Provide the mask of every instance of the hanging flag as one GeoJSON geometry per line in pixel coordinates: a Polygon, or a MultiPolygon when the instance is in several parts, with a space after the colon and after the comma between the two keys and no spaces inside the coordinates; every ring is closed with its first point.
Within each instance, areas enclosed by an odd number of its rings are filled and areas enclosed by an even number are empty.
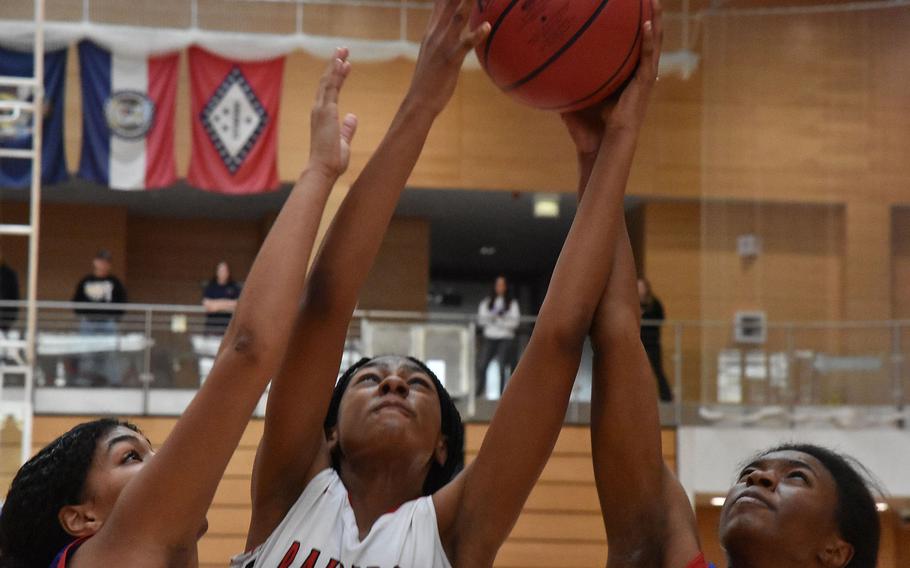
{"type": "Polygon", "coordinates": [[[284,57],[264,61],[246,62],[228,60],[198,47],[192,47],[189,51],[192,99],[192,153],[188,179],[193,186],[212,191],[236,194],[255,193],[275,189],[279,184],[277,169],[277,129],[284,61],[284,57]]]}
{"type": "Polygon", "coordinates": [[[115,189],[128,190],[161,188],[172,184],[176,178],[174,143],[174,121],[179,53],[151,57],[131,56],[109,51],[86,39],[78,44],[82,82],[83,134],[79,176],[115,189]]]}
{"type": "MultiPolygon", "coordinates": [[[[67,49],[44,53],[44,102],[41,114],[43,118],[42,137],[42,183],[49,184],[62,181],[68,178],[64,149],[64,85],[66,73],[67,49]]],[[[0,110],[0,147],[12,149],[32,149],[32,112],[0,110]]],[[[0,158],[0,187],[13,188],[25,188],[31,185],[31,161],[17,158],[0,158]]],[[[0,48],[0,76],[34,77],[34,57],[32,53],[16,51],[0,48]]],[[[0,86],[0,100],[32,100],[32,88],[0,86]]]]}

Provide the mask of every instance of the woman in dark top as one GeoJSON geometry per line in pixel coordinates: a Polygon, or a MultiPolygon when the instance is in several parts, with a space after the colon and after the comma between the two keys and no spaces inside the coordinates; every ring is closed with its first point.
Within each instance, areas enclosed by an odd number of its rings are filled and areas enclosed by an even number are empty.
{"type": "Polygon", "coordinates": [[[638,281],[638,291],[641,310],[641,319],[645,322],[641,327],[641,339],[658,384],[660,400],[666,402],[672,401],[673,396],[663,369],[660,333],[660,328],[665,316],[664,309],[661,303],[653,294],[650,283],[647,279],[641,278],[638,281]]]}
{"type": "Polygon", "coordinates": [[[240,285],[233,279],[229,265],[226,261],[222,261],[217,264],[213,277],[206,286],[203,293],[203,305],[207,311],[205,326],[206,333],[223,335],[230,321],[236,306],[241,290],[240,285]]]}

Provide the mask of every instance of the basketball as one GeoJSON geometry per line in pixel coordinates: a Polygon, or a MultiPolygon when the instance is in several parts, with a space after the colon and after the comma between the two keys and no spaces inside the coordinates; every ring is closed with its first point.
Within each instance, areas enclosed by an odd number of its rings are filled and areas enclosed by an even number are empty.
{"type": "Polygon", "coordinates": [[[543,110],[563,112],[578,110],[601,102],[625,82],[638,64],[642,40],[642,24],[651,17],[650,0],[479,0],[472,11],[472,26],[488,21],[492,27],[489,38],[476,49],[481,65],[501,90],[521,102],[543,110]]]}

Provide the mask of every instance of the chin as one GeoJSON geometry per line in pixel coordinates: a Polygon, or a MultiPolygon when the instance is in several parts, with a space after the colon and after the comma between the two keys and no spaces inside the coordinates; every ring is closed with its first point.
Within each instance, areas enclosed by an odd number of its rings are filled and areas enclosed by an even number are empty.
{"type": "Polygon", "coordinates": [[[723,547],[728,553],[745,552],[751,549],[764,549],[775,546],[779,539],[773,523],[769,523],[767,519],[757,518],[753,515],[745,514],[738,514],[730,517],[722,517],[719,532],[720,541],[723,547]]]}

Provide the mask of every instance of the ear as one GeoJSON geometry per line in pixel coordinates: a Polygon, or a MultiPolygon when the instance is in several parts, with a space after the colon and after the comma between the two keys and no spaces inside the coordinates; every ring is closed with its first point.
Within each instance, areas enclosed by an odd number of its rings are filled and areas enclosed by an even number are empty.
{"type": "Polygon", "coordinates": [[[338,430],[337,425],[325,430],[325,434],[326,444],[330,454],[335,451],[336,447],[339,443],[338,436],[338,430]]]}
{"type": "Polygon", "coordinates": [[[435,447],[434,452],[434,458],[440,466],[444,465],[447,459],[448,455],[447,439],[444,435],[440,434],[435,447]]]}
{"type": "Polygon", "coordinates": [[[97,533],[100,529],[103,521],[96,515],[90,503],[86,504],[63,506],[58,513],[58,519],[65,532],[74,537],[79,538],[91,536],[97,533]]]}
{"type": "Polygon", "coordinates": [[[819,554],[819,558],[821,565],[827,568],[844,568],[852,559],[854,554],[854,550],[853,546],[842,539],[838,536],[833,536],[826,544],[824,548],[819,554]]]}

